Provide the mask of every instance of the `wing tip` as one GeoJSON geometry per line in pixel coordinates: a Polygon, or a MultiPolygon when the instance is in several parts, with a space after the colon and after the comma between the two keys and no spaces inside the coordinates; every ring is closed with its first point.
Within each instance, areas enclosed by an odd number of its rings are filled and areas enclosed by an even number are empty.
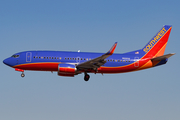
{"type": "Polygon", "coordinates": [[[106,54],[107,55],[112,55],[114,52],[117,45],[117,42],[115,42],[113,46],[111,48],[106,54]]]}

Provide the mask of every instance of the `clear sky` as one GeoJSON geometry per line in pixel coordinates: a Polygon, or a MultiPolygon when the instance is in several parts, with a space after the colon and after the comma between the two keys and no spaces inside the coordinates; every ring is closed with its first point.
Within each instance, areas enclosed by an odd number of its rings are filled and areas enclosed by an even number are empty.
{"type": "Polygon", "coordinates": [[[179,54],[180,36],[180,13],[179,0],[152,0],[148,1],[142,0],[79,0],[32,0],[28,1],[22,0],[0,0],[0,48],[1,54],[0,58],[1,62],[0,67],[0,119],[3,120],[176,120],[180,119],[180,91],[179,64],[180,58],[179,54]],[[173,26],[169,39],[165,53],[177,53],[170,58],[166,65],[141,71],[129,73],[117,74],[91,74],[91,79],[87,82],[83,81],[84,73],[73,78],[57,76],[57,73],[43,72],[25,71],[25,77],[21,78],[20,73],[2,63],[3,60],[15,53],[28,50],[45,50],[68,51],[76,51],[80,50],[84,52],[107,52],[114,43],[119,42],[114,53],[123,53],[142,48],[161,28],[165,24],[173,26]]]}

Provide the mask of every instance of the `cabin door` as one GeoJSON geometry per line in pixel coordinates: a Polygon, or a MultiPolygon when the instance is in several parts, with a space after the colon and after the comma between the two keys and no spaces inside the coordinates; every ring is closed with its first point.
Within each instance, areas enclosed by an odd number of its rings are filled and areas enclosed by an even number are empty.
{"type": "Polygon", "coordinates": [[[31,62],[32,54],[31,52],[27,52],[26,55],[26,62],[31,62]]]}
{"type": "Polygon", "coordinates": [[[139,57],[135,57],[134,59],[135,63],[134,62],[134,67],[139,67],[139,57]]]}

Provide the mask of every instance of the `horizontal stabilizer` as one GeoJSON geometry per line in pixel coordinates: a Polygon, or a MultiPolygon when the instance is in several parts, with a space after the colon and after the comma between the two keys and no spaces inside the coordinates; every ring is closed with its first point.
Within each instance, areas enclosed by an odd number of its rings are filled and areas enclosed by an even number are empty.
{"type": "Polygon", "coordinates": [[[166,59],[172,56],[173,55],[175,55],[175,53],[171,53],[169,54],[157,57],[150,59],[153,61],[158,61],[166,59]]]}

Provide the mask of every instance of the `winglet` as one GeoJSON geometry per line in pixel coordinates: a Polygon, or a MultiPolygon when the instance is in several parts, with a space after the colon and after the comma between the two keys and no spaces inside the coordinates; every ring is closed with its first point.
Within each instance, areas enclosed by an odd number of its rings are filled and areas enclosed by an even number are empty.
{"type": "Polygon", "coordinates": [[[111,48],[105,55],[112,55],[113,54],[115,49],[117,45],[117,42],[115,42],[113,46],[111,48]]]}

